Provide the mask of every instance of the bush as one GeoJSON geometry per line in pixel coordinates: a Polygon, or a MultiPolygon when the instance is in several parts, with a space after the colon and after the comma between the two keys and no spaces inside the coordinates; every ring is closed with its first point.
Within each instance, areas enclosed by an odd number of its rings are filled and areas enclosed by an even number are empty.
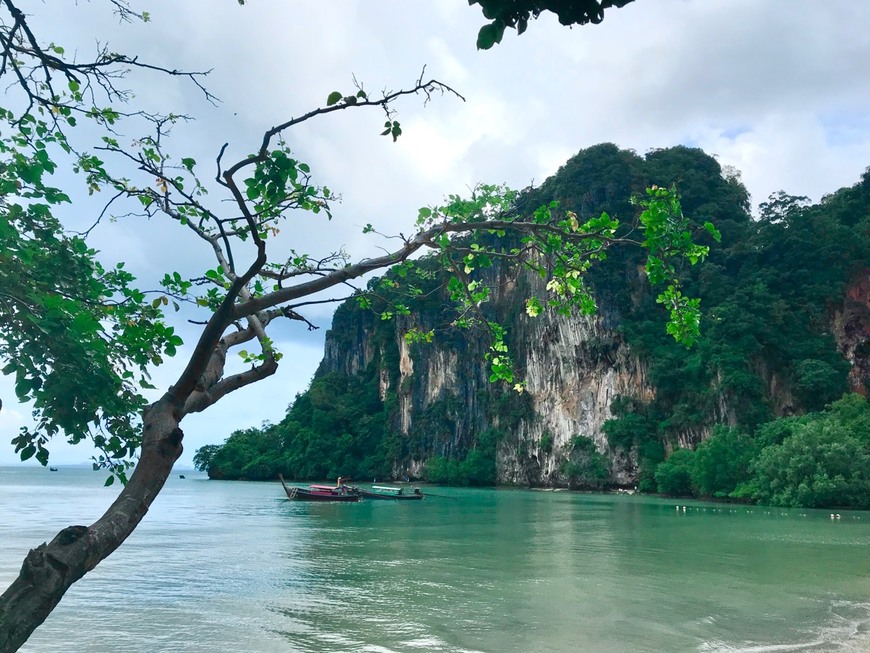
{"type": "Polygon", "coordinates": [[[479,448],[470,451],[465,459],[461,461],[440,456],[434,456],[427,461],[424,468],[424,477],[429,483],[459,486],[490,486],[496,483],[496,466],[494,452],[486,451],[479,448]]]}
{"type": "MultiPolygon", "coordinates": [[[[847,386],[846,379],[847,369],[836,369],[830,364],[824,361],[813,359],[808,359],[799,362],[795,367],[795,391],[802,404],[812,410],[820,409],[837,397],[841,396],[847,386]]],[[[845,367],[842,359],[840,367],[845,367]]]]}
{"type": "Polygon", "coordinates": [[[760,502],[779,506],[802,507],[825,507],[834,506],[860,508],[870,507],[870,453],[866,444],[851,435],[844,435],[842,426],[831,420],[820,419],[805,425],[781,444],[765,448],[753,465],[755,474],[749,486],[751,496],[760,502]]]}
{"type": "Polygon", "coordinates": [[[465,460],[460,464],[458,484],[463,485],[488,486],[495,485],[497,476],[496,461],[494,456],[479,449],[473,449],[468,454],[465,460]]]}
{"type": "Polygon", "coordinates": [[[642,443],[638,448],[639,469],[637,490],[644,493],[654,493],[658,491],[658,488],[655,476],[656,468],[665,458],[665,450],[661,441],[657,440],[649,440],[642,443]]]}
{"type": "Polygon", "coordinates": [[[451,461],[442,456],[435,456],[429,459],[425,464],[423,472],[424,477],[428,482],[438,484],[447,484],[450,477],[450,473],[449,469],[451,461]]]}
{"type": "Polygon", "coordinates": [[[593,440],[585,436],[576,435],[571,439],[569,453],[561,462],[559,468],[560,473],[567,478],[570,487],[576,486],[597,489],[601,489],[610,480],[611,474],[609,458],[598,451],[593,440]]]}
{"type": "Polygon", "coordinates": [[[694,451],[687,449],[677,449],[663,462],[658,465],[655,470],[655,477],[659,493],[672,496],[692,496],[694,493],[692,485],[691,475],[694,465],[694,451]]]}
{"type": "Polygon", "coordinates": [[[736,429],[718,425],[710,438],[699,445],[695,452],[693,465],[690,473],[692,484],[701,496],[721,498],[731,496],[738,486],[750,479],[750,464],[756,452],[756,447],[753,440],[736,429]]]}
{"type": "Polygon", "coordinates": [[[548,432],[544,432],[541,437],[539,445],[541,451],[547,454],[551,453],[553,447],[554,439],[552,434],[548,432]]]}
{"type": "Polygon", "coordinates": [[[829,418],[837,423],[844,434],[853,437],[870,447],[870,402],[859,394],[848,394],[830,406],[829,418]]]}
{"type": "Polygon", "coordinates": [[[758,428],[755,434],[755,440],[759,448],[763,448],[774,445],[780,444],[790,437],[803,425],[813,418],[811,416],[794,416],[781,418],[762,425],[758,428]]]}

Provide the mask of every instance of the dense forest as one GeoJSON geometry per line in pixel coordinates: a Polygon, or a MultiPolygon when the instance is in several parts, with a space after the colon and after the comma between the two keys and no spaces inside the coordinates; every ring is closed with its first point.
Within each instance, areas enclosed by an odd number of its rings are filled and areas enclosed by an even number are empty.
{"type": "MultiPolygon", "coordinates": [[[[719,241],[699,230],[711,253],[703,262],[682,271],[686,293],[702,299],[702,338],[690,349],[674,342],[666,332],[667,315],[637,271],[641,253],[630,248],[614,250],[589,275],[600,310],[634,354],[644,362],[653,392],[614,397],[602,429],[606,437],[605,451],[587,434],[573,433],[559,445],[546,431],[534,444],[511,439],[521,421],[535,420],[526,397],[499,387],[477,394],[471,407],[451,398],[431,403],[403,431],[396,400],[412,379],[400,380],[395,324],[380,318],[390,304],[389,288],[404,285],[395,271],[379,281],[383,305],[361,307],[351,301],[337,309],[327,347],[351,346],[362,327],[382,356],[347,373],[323,363],[308,391],[296,397],[281,423],[234,432],[223,444],[200,448],[195,462],[215,479],[272,479],[280,472],[294,479],[388,478],[403,474],[408,460],[423,461],[418,474],[430,482],[488,486],[498,481],[499,447],[530,448],[556,458],[561,485],[599,489],[614,483],[610,462],[621,451],[632,463],[639,491],[751,500],[782,505],[870,507],[870,410],[865,399],[849,390],[866,391],[870,309],[861,298],[850,298],[849,290],[866,282],[870,257],[870,171],[855,186],[833,192],[817,204],[780,192],[771,196],[753,219],[748,194],[735,170],[723,170],[715,159],[695,148],[676,147],[639,154],[605,143],[582,151],[539,187],[521,193],[515,210],[526,213],[552,201],[584,218],[606,213],[622,218],[626,234],[636,208],[630,201],[649,185],[677,185],[685,214],[700,225],[711,219],[722,236],[719,241]],[[459,419],[477,425],[473,438],[463,444],[449,438],[459,419]]],[[[426,260],[419,262],[412,309],[443,344],[445,340],[468,355],[476,350],[466,343],[471,336],[453,328],[443,277],[427,272],[426,260]]],[[[523,312],[522,307],[493,299],[491,310],[502,318],[523,312]]],[[[426,342],[414,345],[415,356],[425,356],[426,342]]]]}

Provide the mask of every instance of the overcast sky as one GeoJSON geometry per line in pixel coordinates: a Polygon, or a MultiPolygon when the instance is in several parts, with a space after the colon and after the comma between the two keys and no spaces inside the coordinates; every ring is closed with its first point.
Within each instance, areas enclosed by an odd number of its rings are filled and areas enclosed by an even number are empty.
{"type": "MultiPolygon", "coordinates": [[[[607,141],[639,151],[682,144],[700,147],[740,170],[755,204],[780,189],[814,199],[857,181],[870,160],[870,3],[857,0],[641,0],[607,14],[603,25],[566,29],[548,15],[531,24],[526,34],[506,33],[503,43],[486,52],[475,51],[475,38],[484,18],[464,0],[345,0],[339,1],[251,0],[242,8],[233,0],[162,0],[136,4],[152,13],[150,24],[117,24],[104,0],[75,3],[28,3],[39,35],[87,58],[97,40],[146,61],[169,67],[212,71],[206,84],[223,101],[216,107],[207,104],[195,87],[179,79],[144,74],[129,77],[137,108],[191,114],[197,121],[175,129],[169,149],[179,157],[194,156],[210,174],[220,145],[229,142],[227,160],[255,150],[265,128],[322,105],[331,91],[351,92],[353,74],[371,92],[411,86],[425,64],[426,74],[450,85],[466,98],[437,97],[427,105],[413,97],[397,106],[404,134],[397,143],[378,135],[384,119],[376,110],[347,112],[304,124],[287,136],[298,158],[309,163],[319,182],[342,194],[332,222],[310,215],[293,217],[283,230],[281,245],[322,255],[343,247],[356,259],[373,254],[382,243],[360,233],[367,222],[386,233],[409,232],[418,208],[481,182],[505,182],[518,189],[542,181],[579,149],[607,141]]],[[[233,430],[280,420],[294,395],[306,388],[320,360],[331,306],[305,314],[323,328],[310,334],[299,322],[281,326],[274,335],[285,357],[276,376],[231,395],[205,413],[184,419],[185,452],[179,464],[189,465],[197,447],[223,441],[233,430]]],[[[200,245],[167,224],[132,219],[99,225],[92,238],[107,263],[124,260],[148,288],[167,270],[197,271],[214,265],[200,245]]],[[[0,463],[15,461],[9,440],[26,421],[30,408],[16,405],[9,379],[0,379],[0,463]]],[[[56,442],[51,461],[60,464],[88,461],[91,450],[56,442]]],[[[71,226],[90,225],[99,209],[82,197],[65,218],[71,226]]],[[[177,362],[154,371],[155,382],[164,390],[179,371],[177,362]]],[[[177,327],[190,345],[196,333],[181,321],[177,327]]],[[[79,181],[64,176],[62,183],[73,187],[79,181]]],[[[175,361],[182,361],[190,350],[183,347],[175,361]]]]}

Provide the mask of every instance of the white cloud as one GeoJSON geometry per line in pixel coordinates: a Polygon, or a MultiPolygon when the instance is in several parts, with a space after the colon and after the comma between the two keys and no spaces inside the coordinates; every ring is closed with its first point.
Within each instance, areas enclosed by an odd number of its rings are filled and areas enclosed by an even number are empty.
{"type": "Polygon", "coordinates": [[[805,113],[769,114],[752,127],[731,138],[712,129],[697,135],[697,144],[709,152],[718,154],[721,162],[733,165],[741,171],[744,182],[752,189],[768,189],[766,194],[753,196],[753,204],[765,201],[770,193],[780,190],[796,195],[805,195],[816,201],[839,187],[857,182],[860,174],[867,165],[870,148],[870,134],[857,134],[854,141],[831,144],[824,125],[817,115],[805,113]]]}
{"type": "Polygon", "coordinates": [[[18,430],[22,426],[26,424],[24,414],[13,408],[4,408],[0,410],[0,433],[4,439],[8,436],[11,438],[18,430]]]}
{"type": "Polygon", "coordinates": [[[470,81],[468,68],[464,65],[443,39],[439,38],[430,38],[427,43],[427,48],[429,52],[435,59],[431,66],[432,69],[437,71],[446,80],[450,80],[451,86],[461,86],[470,81]]]}

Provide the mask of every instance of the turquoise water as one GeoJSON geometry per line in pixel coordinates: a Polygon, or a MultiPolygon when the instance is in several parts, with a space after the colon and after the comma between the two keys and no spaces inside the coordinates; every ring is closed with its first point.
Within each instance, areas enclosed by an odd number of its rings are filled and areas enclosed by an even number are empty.
{"type": "MultiPolygon", "coordinates": [[[[186,480],[174,475],[141,526],[118,551],[73,588],[22,651],[66,651],[437,652],[661,652],[870,651],[870,513],[841,512],[841,519],[830,520],[830,512],[735,507],[624,496],[514,490],[430,489],[450,497],[407,503],[312,504],[287,502],[278,483],[220,483],[186,471],[186,480]]],[[[0,583],[4,588],[16,574],[28,549],[50,538],[64,525],[92,522],[115,497],[101,473],[63,467],[56,474],[40,468],[0,468],[0,583]]]]}

